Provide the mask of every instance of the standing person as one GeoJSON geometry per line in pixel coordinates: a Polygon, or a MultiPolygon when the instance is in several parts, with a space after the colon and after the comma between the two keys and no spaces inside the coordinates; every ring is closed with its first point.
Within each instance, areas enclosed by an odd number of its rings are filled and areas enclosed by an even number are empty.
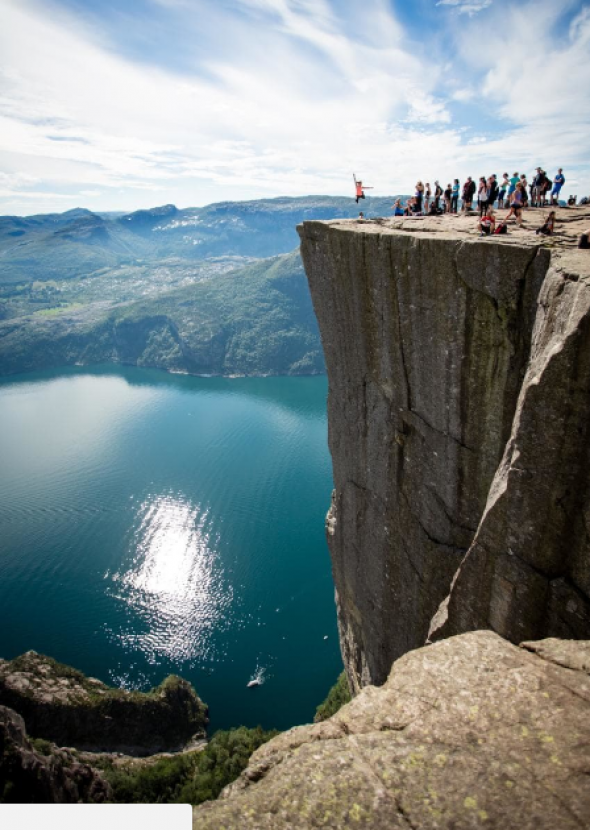
{"type": "Polygon", "coordinates": [[[418,181],[415,186],[416,212],[421,214],[423,210],[423,204],[424,186],[422,182],[418,181]]]}
{"type": "Polygon", "coordinates": [[[450,182],[444,190],[444,213],[451,213],[451,209],[452,187],[450,182]]]}
{"type": "Polygon", "coordinates": [[[478,192],[478,207],[481,217],[487,209],[488,203],[488,188],[485,177],[480,177],[479,181],[478,192]]]}
{"type": "Polygon", "coordinates": [[[510,198],[510,210],[506,217],[506,221],[513,215],[517,224],[522,227],[523,190],[522,184],[519,181],[515,189],[510,198]]]}
{"type": "Polygon", "coordinates": [[[541,189],[544,179],[541,168],[537,166],[535,175],[532,182],[531,199],[531,206],[534,207],[540,206],[541,198],[541,189]]]}
{"type": "Polygon", "coordinates": [[[528,184],[525,173],[523,173],[520,178],[520,182],[522,186],[522,199],[523,207],[528,207],[529,203],[527,188],[528,188],[528,184]]]}
{"type": "Polygon", "coordinates": [[[424,213],[427,214],[429,210],[430,200],[432,195],[430,183],[426,183],[424,193],[424,213]]]}
{"type": "Polygon", "coordinates": [[[565,181],[562,168],[558,168],[558,172],[553,181],[553,188],[551,191],[551,201],[552,205],[557,205],[559,200],[560,191],[565,181]]]}
{"type": "Polygon", "coordinates": [[[443,194],[442,187],[441,189],[440,185],[437,179],[435,182],[434,201],[437,214],[440,209],[440,199],[443,194]]]}
{"type": "Polygon", "coordinates": [[[551,181],[544,170],[543,171],[542,198],[542,202],[543,206],[546,206],[547,202],[548,195],[551,189],[552,184],[551,181]]]}
{"type": "Polygon", "coordinates": [[[471,176],[468,176],[466,181],[463,187],[463,202],[462,209],[467,212],[472,209],[473,200],[476,188],[475,182],[473,181],[471,176]]]}
{"type": "Polygon", "coordinates": [[[369,189],[374,189],[371,187],[363,185],[362,181],[356,179],[354,172],[353,177],[355,185],[356,195],[356,203],[358,204],[360,198],[365,199],[364,190],[369,189]]]}
{"type": "Polygon", "coordinates": [[[500,187],[498,198],[498,208],[504,208],[504,201],[507,191],[510,186],[510,181],[507,173],[503,173],[503,180],[500,187]]]}
{"type": "Polygon", "coordinates": [[[511,198],[516,189],[516,185],[520,182],[519,173],[516,171],[510,179],[510,183],[508,193],[508,197],[509,204],[512,202],[511,198]]]}
{"type": "Polygon", "coordinates": [[[490,207],[493,207],[495,201],[498,196],[499,188],[497,180],[497,175],[493,174],[488,180],[488,199],[490,207]]]}
{"type": "Polygon", "coordinates": [[[458,214],[458,202],[460,187],[459,179],[455,179],[452,187],[451,208],[451,213],[458,214]]]}

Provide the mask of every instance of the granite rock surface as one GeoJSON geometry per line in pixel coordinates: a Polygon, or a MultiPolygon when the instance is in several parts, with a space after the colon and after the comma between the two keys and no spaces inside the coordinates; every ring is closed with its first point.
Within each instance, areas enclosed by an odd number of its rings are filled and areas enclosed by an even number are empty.
{"type": "Polygon", "coordinates": [[[43,751],[39,751],[27,736],[23,718],[11,709],[0,705],[0,803],[99,803],[107,801],[111,794],[110,787],[97,770],[82,762],[69,750],[44,742],[43,751]]]}
{"type": "Polygon", "coordinates": [[[548,240],[513,226],[507,236],[480,239],[473,216],[365,221],[306,222],[300,227],[301,251],[321,332],[329,378],[329,436],[335,487],[326,526],[333,567],[341,646],[352,690],[384,682],[394,659],[433,638],[489,626],[514,642],[551,635],[590,637],[590,608],[587,487],[587,435],[590,380],[587,327],[587,302],[590,256],[575,248],[576,235],[590,223],[588,209],[559,211],[556,235],[548,240]]]}
{"type": "Polygon", "coordinates": [[[553,640],[512,645],[488,630],[458,636],[408,653],[394,664],[388,680],[380,689],[369,685],[327,722],[291,729],[257,750],[242,777],[224,791],[219,800],[193,809],[193,830],[267,830],[358,827],[388,830],[464,830],[476,828],[504,828],[508,830],[577,830],[590,827],[590,643],[553,640]]]}

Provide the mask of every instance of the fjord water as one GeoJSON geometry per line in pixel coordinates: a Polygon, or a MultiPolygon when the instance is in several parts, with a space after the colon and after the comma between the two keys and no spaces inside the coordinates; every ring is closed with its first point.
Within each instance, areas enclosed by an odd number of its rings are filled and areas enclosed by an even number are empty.
{"type": "Polygon", "coordinates": [[[210,707],[212,729],[241,725],[284,728],[309,721],[341,669],[329,558],[324,536],[324,518],[332,487],[325,409],[327,383],[324,377],[233,379],[176,376],[146,369],[103,367],[40,372],[0,381],[0,657],[9,658],[33,648],[112,684],[145,690],[173,672],[189,679],[210,707]],[[259,672],[264,682],[251,690],[245,686],[259,672]]]}

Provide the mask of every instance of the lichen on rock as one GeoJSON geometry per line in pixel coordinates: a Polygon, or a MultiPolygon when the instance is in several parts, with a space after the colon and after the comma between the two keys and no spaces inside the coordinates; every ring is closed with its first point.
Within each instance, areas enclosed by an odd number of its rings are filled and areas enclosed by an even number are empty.
{"type": "Polygon", "coordinates": [[[522,830],[575,830],[587,826],[590,804],[587,773],[590,768],[590,678],[587,672],[588,644],[570,643],[564,656],[554,641],[524,644],[520,649],[487,630],[463,635],[410,652],[395,663],[388,680],[380,689],[369,685],[328,721],[289,730],[258,749],[241,778],[224,791],[220,800],[194,809],[193,830],[307,830],[311,828],[369,827],[375,830],[507,828],[522,830]]]}

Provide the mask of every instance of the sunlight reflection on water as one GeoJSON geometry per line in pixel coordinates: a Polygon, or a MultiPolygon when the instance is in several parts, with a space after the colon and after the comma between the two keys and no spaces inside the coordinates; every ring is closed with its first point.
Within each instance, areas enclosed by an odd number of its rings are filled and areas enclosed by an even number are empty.
{"type": "Polygon", "coordinates": [[[211,531],[208,511],[177,494],[148,498],[138,509],[136,530],[128,558],[121,570],[110,577],[117,588],[115,594],[143,619],[146,630],[142,632],[121,632],[115,635],[128,650],[141,649],[152,663],[163,657],[176,660],[189,660],[211,658],[211,635],[222,627],[232,603],[233,591],[225,579],[216,548],[220,540],[211,531]]]}

